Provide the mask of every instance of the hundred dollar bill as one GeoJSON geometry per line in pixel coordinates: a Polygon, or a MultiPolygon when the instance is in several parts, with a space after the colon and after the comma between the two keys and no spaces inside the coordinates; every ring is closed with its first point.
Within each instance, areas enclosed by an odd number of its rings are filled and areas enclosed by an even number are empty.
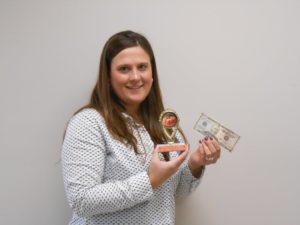
{"type": "Polygon", "coordinates": [[[215,120],[202,113],[199,118],[194,127],[195,130],[206,136],[213,136],[218,142],[221,146],[225,148],[231,152],[236,144],[240,138],[240,136],[235,133],[219,123],[215,120]]]}

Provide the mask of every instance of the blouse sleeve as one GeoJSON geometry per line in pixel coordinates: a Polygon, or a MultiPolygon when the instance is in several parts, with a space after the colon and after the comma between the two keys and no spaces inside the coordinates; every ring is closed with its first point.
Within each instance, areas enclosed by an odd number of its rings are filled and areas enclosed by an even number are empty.
{"type": "Polygon", "coordinates": [[[202,173],[200,178],[195,178],[192,174],[188,166],[188,161],[186,160],[181,167],[180,174],[180,178],[176,191],[176,196],[185,196],[189,194],[195,190],[198,186],[199,185],[204,172],[204,170],[202,173]]]}
{"type": "MultiPolygon", "coordinates": [[[[181,166],[180,169],[180,175],[179,182],[176,189],[176,196],[185,196],[189,194],[197,188],[200,183],[202,177],[204,172],[204,170],[203,170],[201,175],[200,178],[195,178],[192,174],[190,168],[189,170],[188,161],[189,159],[187,158],[181,166]]],[[[178,132],[176,136],[176,140],[180,143],[184,143],[184,140],[181,134],[178,132]]]]}
{"type": "Polygon", "coordinates": [[[73,117],[69,123],[66,133],[62,148],[62,164],[63,176],[67,198],[71,207],[76,214],[83,217],[91,216],[97,214],[114,212],[132,207],[137,204],[149,200],[153,196],[153,192],[147,172],[141,172],[124,180],[104,183],[104,172],[106,157],[105,140],[101,133],[99,126],[95,118],[83,111],[73,117]]]}

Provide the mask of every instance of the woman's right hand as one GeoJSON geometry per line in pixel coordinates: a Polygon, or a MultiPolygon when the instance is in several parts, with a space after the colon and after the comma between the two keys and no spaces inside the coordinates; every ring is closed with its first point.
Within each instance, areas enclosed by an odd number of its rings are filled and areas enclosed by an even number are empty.
{"type": "Polygon", "coordinates": [[[187,150],[183,152],[175,158],[169,161],[161,161],[159,157],[159,147],[157,146],[154,150],[150,166],[148,172],[148,174],[152,188],[155,189],[158,187],[162,184],[177,171],[180,166],[184,161],[188,154],[188,150],[187,150]]]}

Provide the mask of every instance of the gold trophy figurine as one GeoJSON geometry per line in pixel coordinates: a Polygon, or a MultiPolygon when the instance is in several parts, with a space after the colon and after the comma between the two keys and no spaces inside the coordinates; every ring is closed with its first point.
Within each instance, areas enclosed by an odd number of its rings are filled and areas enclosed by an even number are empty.
{"type": "Polygon", "coordinates": [[[179,143],[175,143],[176,132],[177,132],[179,124],[179,118],[177,114],[174,110],[170,109],[166,109],[168,110],[163,111],[160,115],[159,121],[162,127],[163,132],[167,142],[166,144],[159,144],[159,152],[181,151],[184,151],[188,149],[188,145],[187,144],[179,143]]]}

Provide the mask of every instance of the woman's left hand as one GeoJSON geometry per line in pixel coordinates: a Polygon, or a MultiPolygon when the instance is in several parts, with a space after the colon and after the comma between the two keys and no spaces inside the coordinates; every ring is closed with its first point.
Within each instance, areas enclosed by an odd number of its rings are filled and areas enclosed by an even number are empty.
{"type": "Polygon", "coordinates": [[[189,159],[189,167],[192,173],[195,177],[199,177],[200,176],[205,165],[213,164],[216,163],[219,158],[220,158],[221,148],[217,141],[214,138],[210,137],[205,137],[204,139],[199,141],[199,144],[197,150],[192,153],[189,159]]]}

